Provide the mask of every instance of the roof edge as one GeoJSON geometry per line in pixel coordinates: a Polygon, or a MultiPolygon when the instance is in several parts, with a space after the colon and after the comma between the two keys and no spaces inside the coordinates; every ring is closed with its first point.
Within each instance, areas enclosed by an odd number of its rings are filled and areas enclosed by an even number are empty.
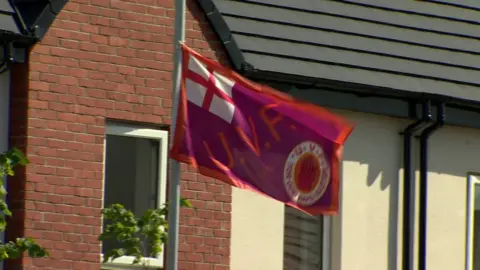
{"type": "Polygon", "coordinates": [[[60,12],[64,7],[67,4],[68,0],[49,0],[49,2],[40,14],[36,19],[30,30],[35,36],[37,38],[40,40],[44,37],[49,28],[53,23],[55,19],[60,12]]]}
{"type": "Polygon", "coordinates": [[[56,17],[67,3],[69,0],[46,0],[42,1],[38,0],[8,0],[15,11],[15,19],[23,35],[33,38],[33,42],[29,45],[36,43],[44,37],[49,28],[53,23],[56,17]]]}
{"type": "Polygon", "coordinates": [[[274,83],[287,84],[300,90],[313,88],[353,94],[359,96],[389,98],[411,101],[420,101],[430,100],[436,102],[443,102],[447,103],[451,106],[464,110],[470,110],[480,112],[480,103],[475,100],[471,100],[442,94],[418,92],[410,91],[388,87],[367,85],[358,83],[341,81],[288,74],[266,71],[256,70],[245,74],[249,78],[260,82],[266,84],[274,83]]]}
{"type": "Polygon", "coordinates": [[[2,60],[4,65],[2,71],[12,63],[23,63],[26,61],[28,52],[30,47],[42,39],[45,35],[48,29],[52,24],[56,17],[69,0],[48,0],[38,8],[38,6],[30,5],[31,10],[24,10],[29,8],[29,4],[39,3],[39,0],[7,0],[13,10],[12,15],[15,22],[19,30],[19,34],[9,31],[0,30],[0,39],[3,43],[4,56],[2,60]]]}
{"type": "Polygon", "coordinates": [[[255,69],[251,64],[246,61],[241,50],[237,44],[226,22],[215,5],[212,0],[197,0],[197,2],[203,10],[206,17],[217,36],[222,43],[232,64],[234,68],[237,72],[242,73],[249,72],[255,70],[255,69]]]}

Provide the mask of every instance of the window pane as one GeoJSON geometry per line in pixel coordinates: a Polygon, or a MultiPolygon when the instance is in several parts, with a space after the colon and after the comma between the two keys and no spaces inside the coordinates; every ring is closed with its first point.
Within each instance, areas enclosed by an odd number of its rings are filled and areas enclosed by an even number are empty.
{"type": "Polygon", "coordinates": [[[480,184],[475,184],[474,187],[474,191],[473,193],[475,197],[474,199],[474,203],[475,207],[474,206],[473,228],[473,265],[474,265],[473,269],[476,270],[480,270],[480,184]]]}
{"type": "Polygon", "coordinates": [[[323,220],[321,216],[310,216],[300,211],[290,207],[285,207],[284,260],[284,270],[321,270],[322,260],[322,244],[323,220]]]}
{"type": "MultiPolygon", "coordinates": [[[[156,208],[157,204],[158,167],[159,163],[159,141],[139,138],[111,135],[107,135],[106,149],[105,180],[105,192],[104,207],[117,203],[124,205],[126,209],[132,210],[138,216],[142,215],[148,208],[156,208]]],[[[116,240],[103,241],[103,252],[120,247],[116,240]]],[[[144,255],[148,255],[146,250],[144,255]]]]}

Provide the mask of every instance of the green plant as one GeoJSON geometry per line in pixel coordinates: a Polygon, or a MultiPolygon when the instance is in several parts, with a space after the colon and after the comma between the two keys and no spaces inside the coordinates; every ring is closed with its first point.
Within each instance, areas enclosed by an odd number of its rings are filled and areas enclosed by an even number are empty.
{"type": "MultiPolygon", "coordinates": [[[[22,152],[18,148],[13,148],[0,154],[0,214],[0,231],[4,232],[7,225],[6,216],[12,216],[12,213],[9,209],[5,199],[7,192],[3,182],[5,176],[14,176],[14,168],[19,165],[24,166],[28,164],[28,160],[22,152]]],[[[0,261],[17,258],[26,251],[30,257],[43,257],[48,256],[48,252],[40,246],[31,238],[18,238],[14,241],[0,243],[0,261]]]]}
{"type": "MultiPolygon", "coordinates": [[[[145,254],[149,257],[156,257],[162,250],[162,245],[167,242],[168,232],[168,223],[166,218],[168,215],[168,204],[163,205],[160,209],[148,209],[141,217],[136,217],[133,212],[127,209],[122,204],[113,204],[101,210],[105,221],[110,221],[105,226],[103,231],[99,238],[100,241],[111,239],[116,239],[123,247],[110,250],[104,253],[103,262],[111,262],[116,259],[123,256],[134,256],[133,264],[140,264],[145,254]]],[[[180,207],[192,207],[189,201],[185,199],[180,199],[180,207]]],[[[143,265],[147,267],[146,263],[143,260],[143,265]]]]}

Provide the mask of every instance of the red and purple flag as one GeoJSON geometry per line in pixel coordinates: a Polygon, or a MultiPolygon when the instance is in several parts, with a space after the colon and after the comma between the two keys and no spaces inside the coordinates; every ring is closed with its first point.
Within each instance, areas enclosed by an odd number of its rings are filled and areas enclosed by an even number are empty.
{"type": "Polygon", "coordinates": [[[173,159],[196,167],[200,174],[216,178],[236,187],[255,191],[313,215],[326,214],[334,214],[338,212],[339,173],[339,164],[342,153],[343,144],[353,129],[353,125],[340,117],[312,104],[296,100],[287,95],[263,85],[257,84],[246,79],[234,72],[182,45],[183,51],[181,88],[174,141],[170,154],[173,159]]]}

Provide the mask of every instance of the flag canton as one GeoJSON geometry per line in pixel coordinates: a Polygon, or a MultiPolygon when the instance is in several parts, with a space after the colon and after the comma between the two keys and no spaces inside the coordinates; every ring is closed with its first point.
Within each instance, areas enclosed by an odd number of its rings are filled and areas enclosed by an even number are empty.
{"type": "Polygon", "coordinates": [[[235,83],[234,81],[225,77],[210,69],[203,63],[191,55],[188,65],[188,71],[186,77],[187,100],[192,103],[210,112],[219,117],[231,125],[235,112],[235,106],[232,97],[232,90],[235,83]]]}

